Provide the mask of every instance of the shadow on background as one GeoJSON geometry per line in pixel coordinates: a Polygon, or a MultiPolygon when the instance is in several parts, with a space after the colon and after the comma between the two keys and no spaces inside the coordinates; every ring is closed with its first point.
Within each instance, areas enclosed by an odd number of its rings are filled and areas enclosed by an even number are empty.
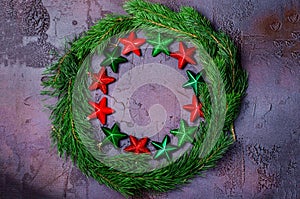
{"type": "Polygon", "coordinates": [[[56,197],[51,197],[43,191],[41,191],[27,184],[20,181],[18,181],[12,177],[2,173],[0,173],[0,198],[3,199],[18,199],[22,198],[39,199],[43,199],[58,198],[56,197]]]}

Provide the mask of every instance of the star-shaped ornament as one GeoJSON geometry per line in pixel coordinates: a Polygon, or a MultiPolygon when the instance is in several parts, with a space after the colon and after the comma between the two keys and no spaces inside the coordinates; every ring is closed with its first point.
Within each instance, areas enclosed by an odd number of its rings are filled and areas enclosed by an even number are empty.
{"type": "Polygon", "coordinates": [[[101,69],[98,73],[94,73],[91,75],[93,83],[89,86],[89,90],[94,91],[92,90],[100,89],[105,95],[108,92],[107,85],[113,83],[115,80],[115,78],[108,76],[107,75],[105,67],[101,67],[101,69]]]}
{"type": "Polygon", "coordinates": [[[183,108],[188,111],[191,112],[190,119],[191,122],[194,122],[198,117],[202,117],[203,119],[204,115],[202,111],[202,104],[200,103],[198,103],[198,99],[197,99],[196,95],[194,95],[192,100],[192,104],[184,105],[183,108]]]}
{"type": "Polygon", "coordinates": [[[117,73],[118,72],[119,64],[124,63],[128,61],[127,59],[121,56],[121,49],[118,45],[118,47],[114,48],[112,52],[106,53],[108,52],[104,52],[104,54],[106,58],[102,61],[101,65],[106,66],[110,66],[113,72],[117,73]]]}
{"type": "Polygon", "coordinates": [[[129,137],[130,139],[131,145],[125,148],[124,150],[127,152],[134,152],[136,154],[140,154],[144,153],[151,154],[150,150],[146,147],[148,140],[148,138],[146,137],[139,140],[135,137],[130,135],[129,137]]]}
{"type": "Polygon", "coordinates": [[[89,101],[89,104],[96,110],[86,118],[89,120],[93,119],[98,118],[103,125],[106,124],[106,119],[107,115],[114,113],[114,110],[112,108],[108,107],[107,106],[107,98],[105,97],[101,99],[99,103],[94,103],[96,102],[89,101]]]}
{"type": "Polygon", "coordinates": [[[198,92],[198,83],[200,82],[204,82],[202,75],[202,73],[201,72],[195,75],[194,75],[192,71],[188,70],[187,71],[187,75],[189,79],[188,82],[187,82],[184,84],[183,85],[184,88],[188,87],[192,87],[194,91],[194,92],[197,96],[198,92]]]}
{"type": "Polygon", "coordinates": [[[154,46],[152,53],[152,56],[155,57],[159,54],[163,52],[165,54],[169,56],[170,54],[169,48],[168,48],[170,44],[175,40],[171,38],[167,39],[162,39],[161,33],[158,33],[156,39],[148,39],[147,42],[154,46]]]}
{"type": "Polygon", "coordinates": [[[141,46],[146,42],[146,39],[142,38],[137,38],[135,32],[131,32],[128,37],[129,38],[120,38],[119,40],[124,46],[122,53],[123,55],[127,55],[128,53],[132,52],[139,56],[141,56],[141,52],[140,47],[141,46]]]}
{"type": "Polygon", "coordinates": [[[178,138],[178,144],[176,144],[180,147],[186,143],[193,143],[194,139],[194,135],[198,127],[196,126],[190,126],[183,120],[181,120],[180,123],[180,127],[181,128],[172,130],[169,132],[178,138]]]}
{"type": "Polygon", "coordinates": [[[196,48],[195,47],[187,48],[183,42],[179,42],[179,51],[171,53],[170,56],[174,58],[178,59],[178,67],[179,69],[183,69],[188,63],[195,65],[196,63],[196,62],[193,57],[192,57],[196,50],[196,48]]]}
{"type": "Polygon", "coordinates": [[[106,136],[102,143],[106,143],[104,142],[109,141],[114,145],[115,148],[119,148],[120,139],[121,140],[122,140],[128,137],[128,135],[124,133],[120,132],[119,126],[115,123],[112,127],[111,129],[107,128],[108,127],[103,127],[101,128],[103,132],[106,136]]]}
{"type": "Polygon", "coordinates": [[[171,158],[170,153],[173,151],[177,150],[177,147],[172,145],[169,145],[170,141],[170,137],[167,135],[166,135],[161,143],[153,141],[151,142],[152,144],[157,150],[156,154],[154,155],[154,159],[156,159],[162,157],[166,157],[168,161],[171,161],[171,158]]]}

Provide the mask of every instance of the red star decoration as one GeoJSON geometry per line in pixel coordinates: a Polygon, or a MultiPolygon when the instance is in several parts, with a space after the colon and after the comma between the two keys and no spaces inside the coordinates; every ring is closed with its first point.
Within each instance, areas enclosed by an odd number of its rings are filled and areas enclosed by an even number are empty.
{"type": "Polygon", "coordinates": [[[131,52],[135,53],[136,55],[141,56],[141,52],[139,47],[145,43],[146,41],[146,39],[141,38],[137,38],[135,32],[131,32],[128,37],[129,38],[120,38],[119,40],[124,46],[124,50],[123,48],[122,54],[125,55],[131,52]]]}
{"type": "Polygon", "coordinates": [[[178,59],[178,67],[179,69],[183,69],[188,63],[195,65],[196,63],[196,62],[192,56],[195,52],[196,48],[195,47],[187,48],[184,44],[183,42],[179,42],[179,51],[171,53],[170,56],[174,58],[178,59]]]}
{"type": "Polygon", "coordinates": [[[194,94],[192,101],[192,104],[184,105],[183,107],[184,109],[189,111],[190,113],[191,111],[190,120],[192,122],[194,122],[198,117],[202,117],[203,119],[204,115],[202,111],[202,105],[200,102],[199,104],[197,98],[194,94]]]}
{"type": "Polygon", "coordinates": [[[139,140],[135,137],[130,135],[130,139],[131,145],[125,148],[124,150],[128,152],[133,152],[137,154],[145,153],[150,154],[151,154],[150,150],[146,147],[147,141],[148,143],[148,138],[146,137],[139,140]]]}
{"type": "Polygon", "coordinates": [[[94,102],[89,101],[89,104],[96,110],[93,113],[88,116],[89,121],[91,119],[93,119],[98,118],[103,125],[106,124],[106,119],[107,115],[114,113],[114,110],[112,108],[108,107],[107,106],[107,98],[105,97],[103,98],[102,98],[98,104],[94,102]]]}
{"type": "Polygon", "coordinates": [[[107,94],[108,90],[107,89],[107,85],[115,81],[115,78],[108,76],[107,75],[105,67],[102,67],[100,71],[98,73],[94,73],[90,76],[92,76],[93,83],[90,85],[89,90],[93,91],[94,90],[99,89],[105,94],[107,94]]]}

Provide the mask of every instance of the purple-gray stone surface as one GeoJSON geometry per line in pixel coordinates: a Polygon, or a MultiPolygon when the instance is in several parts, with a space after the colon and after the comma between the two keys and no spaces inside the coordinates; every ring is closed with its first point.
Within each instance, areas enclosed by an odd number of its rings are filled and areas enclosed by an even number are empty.
{"type": "MultiPolygon", "coordinates": [[[[300,198],[299,145],[300,125],[300,2],[296,0],[244,0],[152,0],[152,2],[160,2],[176,10],[182,5],[194,7],[211,20],[215,27],[223,30],[230,34],[239,47],[241,54],[241,64],[249,72],[249,87],[241,109],[241,113],[235,124],[238,140],[216,168],[205,173],[203,177],[197,177],[188,185],[176,190],[158,195],[147,194],[144,198],[233,198],[278,198],[295,199],[300,198]]],[[[48,52],[55,50],[62,51],[65,41],[86,30],[98,20],[110,13],[124,13],[121,7],[124,1],[110,0],[65,0],[0,0],[0,7],[0,153],[0,198],[123,198],[120,194],[83,175],[66,157],[59,157],[55,148],[51,144],[49,133],[51,128],[48,111],[40,95],[42,75],[44,68],[56,58],[48,52]]]]}

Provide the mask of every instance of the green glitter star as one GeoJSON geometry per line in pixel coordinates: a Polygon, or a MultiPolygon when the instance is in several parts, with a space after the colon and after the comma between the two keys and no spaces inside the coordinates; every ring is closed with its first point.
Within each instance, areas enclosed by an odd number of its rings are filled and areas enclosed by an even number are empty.
{"type": "Polygon", "coordinates": [[[104,52],[105,57],[106,57],[102,63],[100,64],[103,66],[110,66],[113,72],[117,73],[118,72],[118,68],[120,63],[124,63],[128,61],[127,59],[121,56],[121,48],[118,46],[111,52],[110,53],[104,52]]]}
{"type": "Polygon", "coordinates": [[[169,56],[170,54],[170,52],[168,46],[175,40],[171,38],[162,40],[161,33],[158,33],[156,39],[148,39],[147,42],[151,44],[154,48],[152,52],[152,56],[155,57],[162,52],[169,56]]]}
{"type": "Polygon", "coordinates": [[[176,146],[168,145],[170,141],[170,137],[167,135],[166,135],[163,140],[162,143],[157,142],[153,141],[151,143],[157,150],[156,155],[155,153],[154,159],[156,159],[160,157],[165,156],[169,162],[170,160],[171,162],[171,158],[169,153],[172,151],[177,150],[177,148],[176,146]]]}
{"type": "Polygon", "coordinates": [[[104,133],[106,136],[107,137],[103,140],[102,144],[103,143],[109,140],[114,146],[115,148],[119,148],[119,144],[120,140],[122,140],[128,137],[128,135],[124,133],[120,132],[119,126],[115,123],[111,129],[104,127],[101,128],[104,133]]]}
{"type": "Polygon", "coordinates": [[[183,120],[181,120],[180,123],[180,127],[181,128],[172,130],[169,132],[178,138],[178,144],[177,144],[180,148],[183,144],[188,143],[193,143],[194,138],[193,136],[196,131],[198,127],[196,126],[188,126],[188,124],[183,120]]]}
{"type": "Polygon", "coordinates": [[[189,87],[189,86],[193,88],[196,95],[198,95],[198,83],[200,82],[204,82],[202,75],[202,72],[199,73],[195,75],[194,74],[192,71],[188,70],[187,71],[187,75],[189,79],[184,85],[183,83],[183,88],[189,87]]]}

